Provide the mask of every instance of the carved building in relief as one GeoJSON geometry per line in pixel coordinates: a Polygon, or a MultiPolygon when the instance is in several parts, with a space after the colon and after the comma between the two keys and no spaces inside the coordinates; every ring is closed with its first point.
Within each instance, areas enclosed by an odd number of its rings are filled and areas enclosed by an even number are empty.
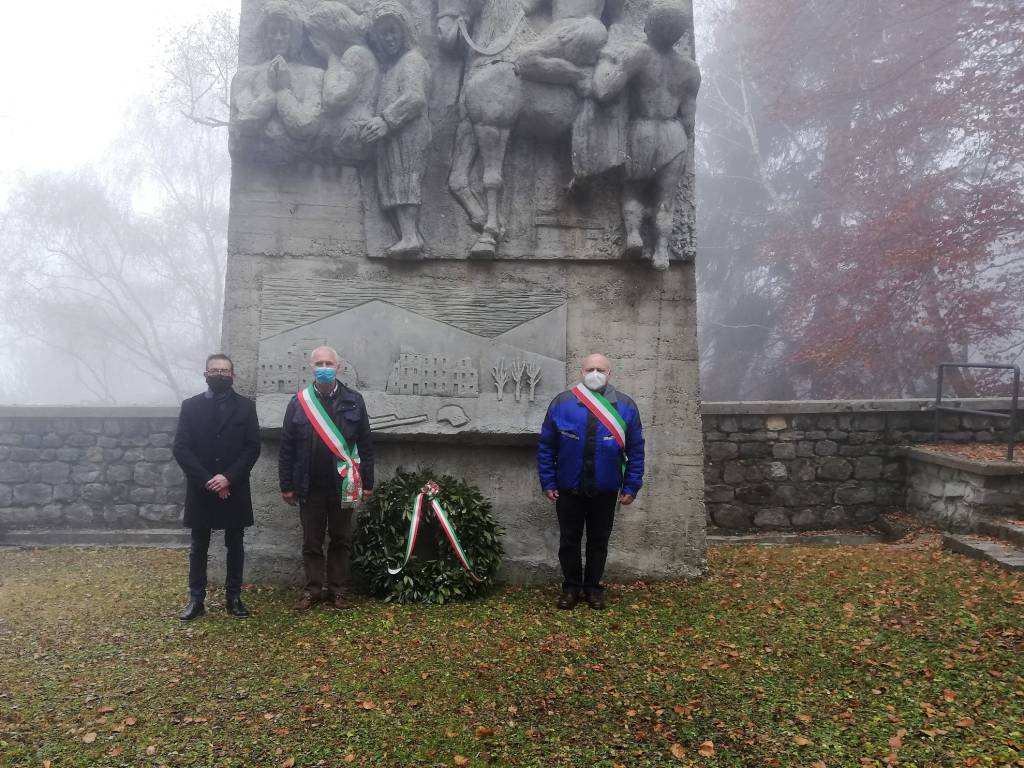
{"type": "Polygon", "coordinates": [[[444,356],[425,354],[418,354],[408,351],[402,351],[395,363],[387,383],[386,391],[390,394],[413,395],[435,395],[459,397],[474,397],[479,396],[478,373],[471,358],[452,360],[444,356]]]}

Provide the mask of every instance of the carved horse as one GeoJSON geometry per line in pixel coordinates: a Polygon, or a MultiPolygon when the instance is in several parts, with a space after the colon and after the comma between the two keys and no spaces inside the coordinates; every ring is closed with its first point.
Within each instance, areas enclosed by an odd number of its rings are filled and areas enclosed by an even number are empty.
{"type": "MultiPolygon", "coordinates": [[[[459,108],[460,115],[448,184],[450,191],[466,211],[474,228],[481,232],[470,252],[471,256],[494,257],[503,229],[500,216],[504,161],[511,132],[548,141],[560,138],[571,132],[585,98],[582,94],[592,88],[589,82],[582,88],[538,82],[520,77],[516,70],[515,48],[530,32],[517,0],[504,6],[517,9],[496,20],[493,15],[503,0],[483,0],[478,28],[491,31],[483,45],[474,41],[468,31],[477,15],[470,6],[472,0],[439,0],[437,34],[442,51],[455,55],[461,53],[463,43],[469,49],[459,108]],[[483,201],[471,187],[471,171],[478,157],[482,161],[483,201]]],[[[594,73],[607,72],[603,77],[610,77],[622,57],[616,46],[606,46],[610,54],[603,52],[594,73]]]]}

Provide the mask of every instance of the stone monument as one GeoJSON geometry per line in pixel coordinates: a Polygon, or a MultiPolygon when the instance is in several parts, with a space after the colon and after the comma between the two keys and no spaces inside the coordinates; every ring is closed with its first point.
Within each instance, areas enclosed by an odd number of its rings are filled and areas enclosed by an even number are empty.
{"type": "Polygon", "coordinates": [[[321,343],[336,347],[344,359],[342,378],[364,393],[378,449],[378,479],[399,467],[431,466],[473,482],[490,498],[505,533],[504,577],[516,581],[547,580],[557,575],[557,526],[552,505],[540,493],[535,470],[535,438],[550,398],[575,382],[582,356],[600,350],[613,360],[615,383],[639,403],[648,443],[644,491],[615,527],[607,571],[610,580],[698,576],[705,570],[705,540],[694,282],[693,121],[699,74],[694,62],[690,0],[675,3],[589,0],[242,0],[240,67],[232,87],[231,147],[233,166],[223,346],[235,360],[238,390],[256,398],[265,438],[263,454],[253,476],[257,526],[249,537],[248,579],[292,580],[301,572],[298,513],[280,501],[276,475],[277,437],[286,403],[309,379],[307,353],[321,343]]]}

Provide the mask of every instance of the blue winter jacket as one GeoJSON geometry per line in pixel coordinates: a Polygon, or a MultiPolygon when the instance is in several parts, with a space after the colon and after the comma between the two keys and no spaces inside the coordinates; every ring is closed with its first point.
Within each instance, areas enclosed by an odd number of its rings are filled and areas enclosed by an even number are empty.
{"type": "MultiPolygon", "coordinates": [[[[538,473],[543,490],[582,490],[585,443],[589,411],[571,391],[564,391],[554,398],[549,406],[541,430],[538,449],[538,473]]],[[[621,492],[635,497],[641,488],[644,469],[644,441],[638,408],[632,399],[616,390],[609,384],[605,387],[604,396],[617,410],[626,424],[625,452],[621,449],[612,433],[598,420],[596,426],[594,454],[594,490],[598,492],[621,492]]]]}

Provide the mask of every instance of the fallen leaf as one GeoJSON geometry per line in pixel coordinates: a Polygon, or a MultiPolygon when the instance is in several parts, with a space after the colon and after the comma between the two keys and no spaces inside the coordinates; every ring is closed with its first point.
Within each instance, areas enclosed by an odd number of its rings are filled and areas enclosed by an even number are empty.
{"type": "Polygon", "coordinates": [[[469,761],[465,756],[459,755],[455,755],[453,761],[456,766],[464,766],[468,765],[469,761]]]}
{"type": "Polygon", "coordinates": [[[956,698],[955,692],[948,688],[944,689],[943,696],[944,700],[948,702],[953,702],[956,698]]]}
{"type": "Polygon", "coordinates": [[[282,762],[280,768],[294,768],[296,761],[294,757],[290,757],[286,759],[286,760],[282,762]]]}
{"type": "Polygon", "coordinates": [[[715,750],[713,742],[708,740],[700,744],[698,751],[702,756],[706,757],[710,757],[715,754],[715,750]]]}
{"type": "Polygon", "coordinates": [[[101,707],[96,711],[100,714],[105,714],[115,711],[113,706],[106,705],[101,707]]]}
{"type": "Polygon", "coordinates": [[[82,743],[94,743],[97,737],[97,732],[89,732],[81,737],[82,743]]]}
{"type": "Polygon", "coordinates": [[[343,760],[347,763],[351,763],[355,761],[356,757],[355,753],[349,753],[344,756],[343,760]]]}
{"type": "Polygon", "coordinates": [[[957,727],[966,729],[973,728],[976,722],[971,718],[963,718],[955,722],[955,724],[957,727]]]}
{"type": "Polygon", "coordinates": [[[488,738],[494,736],[494,732],[491,728],[484,726],[479,726],[475,731],[477,738],[488,738]]]}
{"type": "Polygon", "coordinates": [[[372,710],[376,708],[376,706],[371,700],[367,700],[360,703],[359,706],[364,710],[372,710]]]}
{"type": "Polygon", "coordinates": [[[679,743],[673,743],[671,747],[671,754],[676,758],[680,760],[684,759],[686,755],[687,751],[685,747],[679,743]]]}
{"type": "Polygon", "coordinates": [[[125,725],[129,726],[133,726],[137,723],[137,719],[134,717],[128,717],[123,720],[125,725]]]}
{"type": "Polygon", "coordinates": [[[151,756],[155,754],[157,752],[157,748],[156,745],[150,745],[145,749],[146,754],[151,756]]]}
{"type": "Polygon", "coordinates": [[[797,719],[803,722],[809,722],[812,720],[812,716],[808,714],[804,713],[797,714],[797,719]]]}
{"type": "Polygon", "coordinates": [[[827,768],[827,766],[825,762],[820,760],[818,760],[813,763],[812,764],[812,768],[827,768]]]}
{"type": "Polygon", "coordinates": [[[811,740],[799,735],[794,737],[793,742],[798,746],[806,746],[812,744],[811,740]]]}

